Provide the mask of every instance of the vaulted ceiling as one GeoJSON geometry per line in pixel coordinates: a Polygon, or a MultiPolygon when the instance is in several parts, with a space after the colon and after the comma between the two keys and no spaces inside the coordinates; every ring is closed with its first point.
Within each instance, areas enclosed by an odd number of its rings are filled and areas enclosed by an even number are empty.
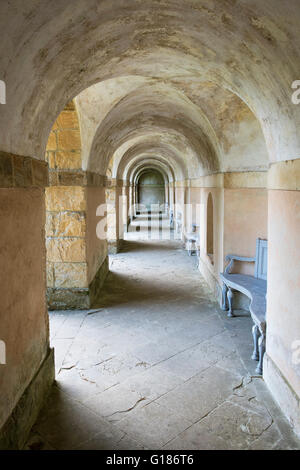
{"type": "Polygon", "coordinates": [[[75,97],[81,127],[83,168],[105,174],[109,170],[116,177],[123,177],[132,171],[132,163],[148,165],[151,159],[174,173],[176,178],[192,178],[217,171],[236,171],[250,169],[265,170],[269,162],[296,158],[300,153],[300,110],[291,101],[291,83],[300,77],[299,42],[300,4],[298,0],[188,0],[78,0],[59,2],[55,0],[15,0],[0,2],[0,25],[3,39],[0,45],[0,78],[7,84],[7,104],[0,109],[0,150],[42,159],[50,130],[56,117],[68,102],[75,97]]]}

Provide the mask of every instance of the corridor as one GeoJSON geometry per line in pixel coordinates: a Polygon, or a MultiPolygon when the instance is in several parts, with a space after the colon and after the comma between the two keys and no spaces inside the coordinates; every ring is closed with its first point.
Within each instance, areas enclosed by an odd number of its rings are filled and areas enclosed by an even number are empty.
{"type": "Polygon", "coordinates": [[[152,217],[139,214],[129,228],[121,253],[110,257],[110,271],[95,309],[80,311],[50,311],[51,345],[55,348],[56,368],[56,382],[26,445],[26,449],[126,449],[299,449],[299,443],[283,415],[269,394],[262,378],[255,375],[255,363],[250,359],[252,347],[251,322],[248,312],[239,311],[236,318],[229,319],[219,308],[197,268],[197,256],[188,257],[181,241],[171,231],[171,240],[167,240],[168,217],[156,214],[152,217]]]}

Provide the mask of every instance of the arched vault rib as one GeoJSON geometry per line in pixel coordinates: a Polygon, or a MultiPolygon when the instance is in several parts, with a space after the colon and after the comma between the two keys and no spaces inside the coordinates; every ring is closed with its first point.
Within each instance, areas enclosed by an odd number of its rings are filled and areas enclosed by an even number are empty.
{"type": "Polygon", "coordinates": [[[169,182],[167,174],[159,167],[155,165],[146,165],[146,166],[141,168],[134,173],[133,177],[133,181],[135,185],[138,185],[139,180],[142,175],[147,172],[153,170],[157,171],[162,177],[165,185],[168,185],[169,182]]]}
{"type": "Polygon", "coordinates": [[[130,163],[132,161],[139,158],[140,155],[146,155],[150,157],[160,158],[164,162],[172,167],[177,179],[188,178],[188,169],[186,164],[179,149],[170,143],[163,140],[163,136],[159,134],[149,135],[141,136],[137,139],[131,139],[118,149],[112,160],[112,174],[118,178],[125,178],[122,175],[126,174],[126,168],[130,163]]]}
{"type": "MultiPolygon", "coordinates": [[[[220,171],[262,170],[268,167],[268,157],[264,137],[258,120],[244,102],[234,94],[210,82],[200,82],[192,77],[183,81],[179,79],[173,79],[172,84],[168,84],[166,96],[178,95],[177,87],[180,92],[179,97],[185,101],[185,106],[191,102],[195,105],[190,111],[197,109],[200,115],[205,109],[205,119],[208,120],[216,135],[212,139],[219,142],[220,171]]],[[[83,160],[87,163],[94,135],[103,120],[113,108],[125,97],[127,92],[143,94],[146,78],[129,76],[125,78],[118,78],[99,83],[83,91],[75,100],[80,112],[81,133],[83,137],[83,146],[82,150],[83,160]]],[[[189,150],[189,143],[183,135],[180,144],[177,139],[181,137],[177,132],[175,145],[184,156],[189,150]]],[[[162,85],[148,78],[147,93],[150,89],[154,95],[157,88],[165,92],[165,84],[162,85]]],[[[116,151],[114,155],[114,167],[119,162],[123,149],[130,146],[126,141],[116,151]]],[[[191,155],[186,155],[188,161],[192,162],[194,158],[192,148],[191,155]]],[[[160,139],[160,133],[153,140],[160,139]]],[[[164,132],[164,142],[168,134],[164,132]]],[[[161,93],[162,101],[165,93],[161,93]]]]}
{"type": "MultiPolygon", "coordinates": [[[[200,108],[195,105],[178,90],[171,89],[163,84],[152,86],[142,87],[123,98],[106,116],[97,129],[91,149],[90,159],[88,167],[92,171],[99,171],[102,164],[101,172],[105,171],[110,158],[121,145],[134,136],[147,135],[155,130],[159,133],[183,135],[187,142],[187,146],[192,150],[193,160],[189,159],[189,165],[193,173],[203,174],[207,172],[219,170],[219,143],[212,127],[200,108]]],[[[184,150],[182,158],[186,158],[184,150]]]]}
{"type": "Polygon", "coordinates": [[[126,180],[132,183],[134,180],[136,172],[144,168],[149,167],[153,167],[161,169],[167,176],[169,182],[175,181],[174,174],[172,168],[165,162],[160,159],[156,158],[150,158],[146,156],[139,156],[136,160],[132,161],[124,173],[124,177],[126,177],[126,180]]]}

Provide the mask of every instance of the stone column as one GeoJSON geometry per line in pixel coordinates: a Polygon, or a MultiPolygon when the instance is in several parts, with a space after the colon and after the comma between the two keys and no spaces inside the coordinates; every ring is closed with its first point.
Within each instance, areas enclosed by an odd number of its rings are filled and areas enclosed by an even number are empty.
{"type": "Polygon", "coordinates": [[[122,193],[122,201],[123,205],[122,212],[123,232],[123,233],[127,232],[128,226],[130,221],[129,218],[129,187],[128,183],[125,181],[123,182],[122,193]]]}
{"type": "Polygon", "coordinates": [[[168,213],[170,208],[169,203],[169,184],[165,182],[165,208],[167,208],[167,213],[168,213]]]}
{"type": "Polygon", "coordinates": [[[84,186],[52,186],[46,189],[46,211],[47,271],[48,301],[49,307],[54,309],[61,308],[89,308],[87,269],[86,242],[86,190],[84,186]]]}
{"type": "Polygon", "coordinates": [[[133,220],[134,214],[134,189],[133,184],[130,184],[129,191],[129,216],[130,218],[129,223],[133,220]]]}
{"type": "Polygon", "coordinates": [[[5,357],[1,357],[0,366],[0,388],[1,392],[0,409],[0,449],[20,449],[24,443],[54,379],[54,365],[53,352],[49,348],[48,317],[45,300],[46,280],[45,219],[45,187],[48,182],[48,170],[46,162],[0,152],[0,222],[1,232],[0,243],[1,273],[1,288],[0,340],[5,346],[5,357]]]}
{"type": "Polygon", "coordinates": [[[276,400],[294,428],[295,432],[300,436],[300,291],[300,159],[273,164],[270,169],[268,181],[269,191],[268,218],[268,280],[267,303],[267,328],[266,351],[263,370],[264,379],[276,400]]]}
{"type": "Polygon", "coordinates": [[[107,181],[106,193],[107,215],[107,236],[108,250],[109,254],[114,254],[118,252],[120,248],[122,242],[122,238],[120,236],[120,210],[122,214],[122,204],[120,208],[120,197],[122,193],[122,186],[123,182],[118,180],[111,179],[107,181]]]}
{"type": "Polygon", "coordinates": [[[96,212],[98,205],[105,204],[103,187],[106,179],[102,176],[82,170],[81,153],[81,141],[78,117],[74,103],[70,102],[60,114],[54,124],[48,140],[46,151],[46,159],[49,164],[49,182],[50,186],[46,191],[46,227],[47,249],[47,294],[49,309],[72,309],[89,308],[105,277],[108,270],[106,239],[98,240],[96,234],[96,212]]]}

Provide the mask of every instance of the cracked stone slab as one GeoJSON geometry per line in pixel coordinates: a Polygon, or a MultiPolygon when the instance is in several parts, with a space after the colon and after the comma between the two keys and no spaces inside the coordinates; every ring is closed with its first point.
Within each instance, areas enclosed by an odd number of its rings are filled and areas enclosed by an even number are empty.
{"type": "Polygon", "coordinates": [[[238,450],[250,448],[251,444],[271,426],[272,420],[269,414],[260,415],[228,402],[224,402],[200,421],[182,433],[175,439],[167,444],[163,449],[179,449],[183,450],[187,449],[212,450],[238,450]]]}
{"type": "Polygon", "coordinates": [[[232,393],[235,387],[239,386],[242,380],[242,377],[214,366],[212,366],[178,386],[172,391],[159,398],[156,402],[174,412],[176,411],[193,423],[199,420],[211,412],[215,408],[225,401],[232,393]]]}
{"type": "Polygon", "coordinates": [[[159,449],[167,442],[191,425],[190,421],[176,413],[172,413],[164,407],[160,406],[158,403],[152,402],[151,403],[132,412],[129,416],[124,418],[116,424],[120,430],[121,429],[131,437],[140,441],[147,449],[159,449]]]}
{"type": "Polygon", "coordinates": [[[172,373],[161,369],[159,365],[148,369],[140,374],[135,375],[130,377],[123,382],[123,385],[130,390],[138,392],[141,396],[145,396],[149,401],[153,400],[175,388],[179,385],[183,383],[183,379],[172,373]]]}
{"type": "Polygon", "coordinates": [[[56,331],[55,339],[72,339],[76,337],[87,314],[87,311],[80,311],[82,312],[74,311],[70,311],[72,312],[67,311],[65,315],[65,320],[56,331]]]}
{"type": "Polygon", "coordinates": [[[119,384],[115,386],[99,394],[98,394],[83,402],[84,405],[108,420],[110,422],[115,422],[120,420],[129,415],[134,410],[140,406],[144,406],[149,401],[146,396],[135,391],[130,390],[123,385],[119,384]]]}
{"type": "MultiPolygon", "coordinates": [[[[222,355],[218,354],[213,354],[203,349],[201,342],[200,344],[189,348],[184,351],[177,354],[164,361],[159,364],[162,369],[168,372],[174,373],[185,380],[189,379],[195,375],[206,369],[217,362],[218,358],[223,357],[222,355]]],[[[230,353],[228,351],[228,356],[230,353]]]]}
{"type": "Polygon", "coordinates": [[[56,383],[58,388],[71,397],[81,402],[89,398],[110,388],[118,383],[116,379],[109,377],[104,378],[92,368],[91,373],[79,370],[74,369],[68,370],[61,370],[56,379],[56,383]]]}
{"type": "Polygon", "coordinates": [[[55,367],[56,373],[58,373],[72,344],[73,340],[71,339],[62,339],[56,338],[51,341],[51,347],[54,347],[55,351],[56,351],[55,356],[55,367]]]}

